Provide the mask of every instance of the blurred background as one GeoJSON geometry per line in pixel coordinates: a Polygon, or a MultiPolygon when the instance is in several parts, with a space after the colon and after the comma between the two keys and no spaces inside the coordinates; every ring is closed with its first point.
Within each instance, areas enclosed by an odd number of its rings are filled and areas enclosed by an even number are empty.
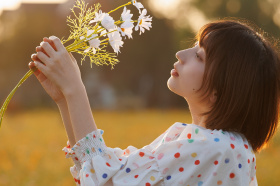
{"type": "MultiPolygon", "coordinates": [[[[80,55],[75,55],[80,67],[83,80],[85,84],[97,124],[105,131],[104,137],[107,142],[107,146],[125,148],[129,145],[133,145],[139,148],[149,143],[176,121],[191,123],[191,119],[186,101],[168,90],[166,83],[169,77],[173,64],[176,60],[175,55],[177,51],[190,47],[194,42],[193,38],[199,28],[209,21],[227,17],[233,17],[244,18],[256,24],[271,36],[279,39],[280,17],[280,1],[276,0],[142,0],[141,2],[153,18],[152,29],[139,36],[138,32],[133,32],[133,40],[127,38],[118,56],[119,62],[112,71],[110,66],[95,66],[91,68],[88,60],[80,64],[80,55]],[[140,131],[137,135],[126,131],[140,131]]],[[[67,137],[55,104],[45,92],[35,77],[31,76],[16,92],[10,103],[0,130],[0,185],[75,185],[69,171],[72,162],[65,159],[61,148],[66,145],[67,137]]],[[[69,28],[66,22],[66,17],[71,14],[70,10],[73,6],[75,0],[0,0],[0,101],[3,102],[9,93],[28,70],[31,54],[35,53],[35,47],[39,45],[43,38],[55,35],[60,38],[69,36],[69,28]]],[[[278,132],[267,149],[257,155],[257,169],[259,185],[278,185],[280,172],[278,165],[280,165],[280,136],[278,132]]],[[[101,3],[101,11],[106,12],[128,2],[128,0],[85,0],[88,4],[101,3]]],[[[136,20],[138,16],[137,8],[129,7],[134,14],[132,18],[136,20]]],[[[113,18],[118,19],[123,10],[112,13],[113,18]]]]}

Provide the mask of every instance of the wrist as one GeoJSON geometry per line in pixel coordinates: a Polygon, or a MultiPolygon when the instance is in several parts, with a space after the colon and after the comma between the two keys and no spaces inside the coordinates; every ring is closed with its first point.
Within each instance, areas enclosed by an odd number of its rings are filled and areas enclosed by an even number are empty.
{"type": "Polygon", "coordinates": [[[85,87],[83,83],[80,83],[78,84],[73,87],[69,87],[63,91],[63,93],[65,98],[65,102],[67,102],[67,100],[73,97],[75,97],[85,93],[86,91],[85,87]]]}
{"type": "Polygon", "coordinates": [[[65,98],[63,98],[58,101],[56,101],[56,103],[58,107],[62,107],[67,106],[67,102],[65,98]]]}

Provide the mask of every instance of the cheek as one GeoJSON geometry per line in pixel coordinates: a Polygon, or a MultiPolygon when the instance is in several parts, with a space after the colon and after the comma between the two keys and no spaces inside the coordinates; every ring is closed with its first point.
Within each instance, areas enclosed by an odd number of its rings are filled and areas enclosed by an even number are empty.
{"type": "Polygon", "coordinates": [[[194,88],[196,90],[197,90],[201,87],[204,71],[204,66],[200,65],[196,65],[188,68],[184,68],[181,74],[180,81],[180,86],[185,90],[183,91],[192,92],[194,88]]]}

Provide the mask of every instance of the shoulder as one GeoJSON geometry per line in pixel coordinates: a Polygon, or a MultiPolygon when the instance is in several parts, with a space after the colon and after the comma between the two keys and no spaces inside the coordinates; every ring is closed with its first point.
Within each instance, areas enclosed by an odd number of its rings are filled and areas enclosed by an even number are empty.
{"type": "Polygon", "coordinates": [[[166,131],[163,137],[163,142],[167,142],[178,141],[186,145],[198,145],[198,148],[204,146],[208,149],[217,150],[227,152],[233,150],[238,151],[244,153],[252,153],[252,149],[245,136],[239,133],[220,130],[215,130],[207,129],[203,127],[193,124],[182,123],[180,122],[176,122],[166,131]]]}

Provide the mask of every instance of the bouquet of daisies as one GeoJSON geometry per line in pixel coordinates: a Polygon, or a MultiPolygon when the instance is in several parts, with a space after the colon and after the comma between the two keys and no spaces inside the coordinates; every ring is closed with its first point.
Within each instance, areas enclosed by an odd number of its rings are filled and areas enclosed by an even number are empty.
{"type": "MultiPolygon", "coordinates": [[[[124,43],[122,37],[132,39],[132,34],[133,30],[137,31],[140,30],[140,35],[151,28],[152,16],[146,15],[147,11],[141,3],[133,0],[107,13],[103,12],[100,9],[101,5],[98,3],[93,6],[95,7],[90,7],[82,0],[76,0],[74,7],[71,10],[75,18],[67,17],[67,22],[70,29],[70,36],[66,39],[62,39],[62,44],[72,43],[66,46],[67,52],[74,52],[82,55],[82,63],[88,56],[90,59],[91,68],[93,63],[97,65],[111,65],[112,69],[119,61],[116,57],[124,43]],[[127,7],[128,5],[132,5],[137,8],[139,12],[139,16],[137,20],[132,20],[133,15],[127,7]],[[121,8],[123,8],[123,10],[119,20],[115,21],[109,14],[121,8]],[[106,50],[109,44],[115,52],[111,53],[106,50]],[[74,11],[77,9],[79,10],[79,15],[74,11]]],[[[1,108],[0,115],[0,128],[4,114],[11,99],[15,92],[21,84],[37,70],[35,67],[28,71],[11,92],[6,99],[1,108]]]]}

